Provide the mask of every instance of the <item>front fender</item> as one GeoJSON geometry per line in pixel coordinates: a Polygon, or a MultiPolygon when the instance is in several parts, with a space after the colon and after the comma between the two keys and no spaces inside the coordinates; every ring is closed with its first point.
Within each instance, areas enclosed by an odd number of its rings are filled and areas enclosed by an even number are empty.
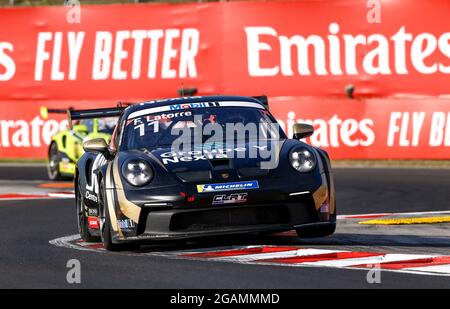
{"type": "Polygon", "coordinates": [[[86,205],[93,208],[98,209],[99,193],[99,184],[100,176],[102,172],[107,165],[106,160],[101,154],[85,153],[80,159],[77,164],[78,188],[83,196],[86,205]]]}

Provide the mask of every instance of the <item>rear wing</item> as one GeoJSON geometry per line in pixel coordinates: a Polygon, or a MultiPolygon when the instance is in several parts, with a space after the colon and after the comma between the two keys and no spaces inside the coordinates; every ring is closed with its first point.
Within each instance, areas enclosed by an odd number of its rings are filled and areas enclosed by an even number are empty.
{"type": "Polygon", "coordinates": [[[60,109],[50,108],[43,106],[40,107],[40,114],[43,119],[47,119],[49,114],[66,114],[68,118],[69,126],[72,127],[72,121],[76,120],[100,118],[119,117],[127,107],[131,105],[136,104],[135,102],[118,102],[116,107],[108,108],[89,109],[83,110],[76,110],[72,107],[65,109],[60,109]]]}
{"type": "Polygon", "coordinates": [[[71,124],[73,120],[89,119],[100,118],[117,117],[121,116],[121,115],[126,107],[122,106],[118,106],[120,107],[106,108],[93,109],[83,110],[67,110],[67,112],[69,124],[71,124]]]}
{"type": "Polygon", "coordinates": [[[251,97],[257,100],[264,105],[267,110],[269,110],[268,97],[266,95],[263,95],[259,96],[255,96],[251,97]]]}
{"type": "Polygon", "coordinates": [[[118,101],[116,107],[108,108],[103,108],[83,110],[74,110],[72,107],[65,111],[68,116],[69,124],[71,124],[73,120],[89,119],[100,118],[119,117],[127,107],[131,105],[136,104],[135,102],[128,102],[118,101]]]}
{"type": "Polygon", "coordinates": [[[67,110],[73,110],[73,107],[69,107],[68,109],[54,109],[43,106],[41,106],[40,109],[40,115],[43,119],[47,119],[48,118],[48,114],[66,114],[67,112],[67,110]]]}

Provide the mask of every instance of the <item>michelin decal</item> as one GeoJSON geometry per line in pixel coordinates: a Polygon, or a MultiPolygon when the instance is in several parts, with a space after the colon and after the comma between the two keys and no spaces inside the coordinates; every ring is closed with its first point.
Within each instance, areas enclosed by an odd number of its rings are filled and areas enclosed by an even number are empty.
{"type": "Polygon", "coordinates": [[[254,189],[258,189],[259,187],[258,181],[246,181],[244,182],[235,182],[225,183],[209,184],[205,184],[197,185],[197,189],[198,193],[220,192],[224,191],[245,190],[254,189]]]}

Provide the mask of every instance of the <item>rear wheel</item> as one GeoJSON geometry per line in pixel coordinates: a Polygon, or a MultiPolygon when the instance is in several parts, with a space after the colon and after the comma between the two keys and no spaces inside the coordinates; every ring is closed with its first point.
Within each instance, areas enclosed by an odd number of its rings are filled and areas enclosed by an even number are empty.
{"type": "Polygon", "coordinates": [[[80,189],[80,181],[78,181],[78,185],[76,199],[76,207],[78,223],[78,228],[80,236],[84,241],[89,242],[97,242],[101,239],[97,236],[92,236],[88,228],[88,219],[86,216],[86,212],[84,203],[83,196],[80,189]]]}
{"type": "Polygon", "coordinates": [[[63,178],[60,173],[59,167],[60,159],[59,157],[57,144],[53,142],[50,147],[48,157],[48,162],[47,166],[48,176],[50,180],[62,180],[63,178]]]}
{"type": "Polygon", "coordinates": [[[100,209],[100,218],[101,240],[106,250],[111,251],[116,251],[135,250],[139,248],[139,244],[117,244],[112,242],[112,233],[111,220],[108,208],[106,202],[106,193],[104,187],[104,182],[102,178],[99,189],[100,191],[99,197],[100,209]]]}

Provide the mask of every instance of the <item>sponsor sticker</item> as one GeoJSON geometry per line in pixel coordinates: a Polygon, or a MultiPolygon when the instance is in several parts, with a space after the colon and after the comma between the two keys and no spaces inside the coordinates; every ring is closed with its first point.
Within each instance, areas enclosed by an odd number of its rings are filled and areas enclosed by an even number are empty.
{"type": "Polygon", "coordinates": [[[165,112],[182,111],[188,109],[204,108],[219,107],[249,107],[261,109],[264,109],[264,106],[259,103],[253,102],[228,101],[227,101],[222,102],[205,102],[187,103],[183,103],[164,106],[157,107],[153,107],[136,111],[132,113],[128,116],[128,120],[147,115],[155,113],[165,112]]]}
{"type": "Polygon", "coordinates": [[[213,205],[222,204],[226,204],[243,203],[247,201],[247,197],[248,193],[233,193],[231,194],[227,194],[215,195],[213,198],[213,205]]]}
{"type": "Polygon", "coordinates": [[[91,229],[99,229],[99,222],[97,217],[88,217],[88,227],[91,229]]]}
{"type": "Polygon", "coordinates": [[[98,212],[97,209],[93,208],[88,208],[88,215],[93,217],[97,217],[98,216],[98,212]]]}
{"type": "Polygon", "coordinates": [[[217,102],[200,102],[198,103],[189,103],[172,105],[170,106],[170,110],[191,109],[194,108],[199,108],[212,107],[219,106],[219,103],[217,102]]]}
{"type": "Polygon", "coordinates": [[[245,190],[254,189],[258,189],[259,187],[258,181],[245,181],[243,182],[235,182],[223,183],[209,184],[205,184],[197,185],[197,189],[198,193],[219,192],[224,191],[245,190]]]}
{"type": "Polygon", "coordinates": [[[130,219],[126,219],[124,220],[117,220],[118,225],[120,229],[130,229],[135,227],[135,223],[131,220],[130,219]]]}
{"type": "Polygon", "coordinates": [[[194,146],[194,149],[191,151],[177,151],[165,152],[159,155],[164,166],[172,163],[175,164],[182,162],[189,162],[206,160],[217,159],[225,159],[238,157],[239,158],[247,153],[249,154],[247,155],[252,157],[253,153],[266,152],[270,151],[267,145],[253,145],[249,147],[244,146],[224,148],[217,148],[220,146],[216,146],[208,148],[197,148],[200,146],[194,146]]]}
{"type": "Polygon", "coordinates": [[[91,193],[92,192],[86,191],[85,198],[88,200],[90,200],[96,203],[98,202],[98,199],[96,195],[91,193]]]}

